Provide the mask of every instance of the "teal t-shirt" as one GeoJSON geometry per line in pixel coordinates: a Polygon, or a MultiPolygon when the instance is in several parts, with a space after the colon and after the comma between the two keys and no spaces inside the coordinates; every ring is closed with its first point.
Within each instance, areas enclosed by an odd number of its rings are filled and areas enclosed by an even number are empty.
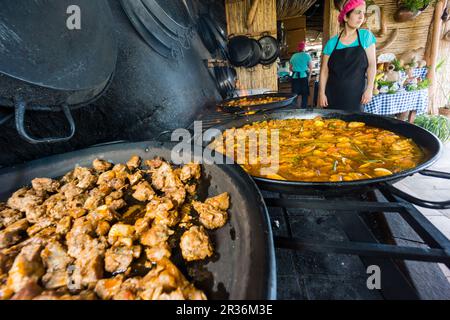
{"type": "Polygon", "coordinates": [[[297,76],[299,75],[294,73],[293,79],[294,78],[303,78],[307,76],[306,72],[309,68],[308,67],[310,60],[311,62],[311,57],[308,53],[304,52],[297,52],[292,56],[290,60],[290,64],[292,65],[292,71],[295,72],[299,72],[301,76],[297,76]]]}
{"type": "MultiPolygon", "coordinates": [[[[374,35],[368,30],[364,29],[359,29],[359,32],[361,43],[364,49],[366,49],[371,46],[371,45],[376,43],[376,39],[374,35]]],[[[339,36],[337,35],[336,35],[329,40],[325,46],[323,50],[323,54],[330,56],[334,49],[339,36]]],[[[358,40],[357,38],[352,44],[346,45],[342,44],[339,40],[339,44],[337,46],[337,50],[351,47],[355,47],[359,45],[358,40]]]]}

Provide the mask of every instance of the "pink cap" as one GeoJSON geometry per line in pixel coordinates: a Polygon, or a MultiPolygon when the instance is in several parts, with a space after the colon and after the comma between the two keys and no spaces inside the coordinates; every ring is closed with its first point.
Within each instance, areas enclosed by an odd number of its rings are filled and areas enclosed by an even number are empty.
{"type": "Polygon", "coordinates": [[[338,18],[339,23],[344,23],[344,18],[347,13],[353,10],[357,7],[366,3],[365,2],[364,0],[349,0],[344,6],[339,15],[338,18]]]}
{"type": "Polygon", "coordinates": [[[305,49],[306,44],[305,41],[302,41],[298,43],[298,51],[304,51],[305,49]]]}

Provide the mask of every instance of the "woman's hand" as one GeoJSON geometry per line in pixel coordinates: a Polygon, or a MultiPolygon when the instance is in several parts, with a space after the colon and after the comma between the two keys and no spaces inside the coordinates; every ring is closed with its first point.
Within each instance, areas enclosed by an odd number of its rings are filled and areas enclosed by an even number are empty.
{"type": "Polygon", "coordinates": [[[373,89],[369,88],[364,92],[364,93],[361,100],[361,104],[365,104],[369,103],[372,99],[373,95],[373,89]]]}
{"type": "Polygon", "coordinates": [[[320,93],[319,96],[318,102],[319,106],[324,108],[328,107],[328,103],[327,98],[325,93],[320,93]]]}

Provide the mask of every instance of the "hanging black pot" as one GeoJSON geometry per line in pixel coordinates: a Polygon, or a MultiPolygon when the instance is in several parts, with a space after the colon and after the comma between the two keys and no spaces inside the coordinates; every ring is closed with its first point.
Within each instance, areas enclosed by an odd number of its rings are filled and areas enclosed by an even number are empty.
{"type": "Polygon", "coordinates": [[[209,15],[204,16],[205,20],[205,21],[209,28],[209,30],[216,43],[217,49],[221,59],[228,59],[228,53],[226,41],[226,37],[220,32],[219,31],[219,26],[213,21],[209,15]]]}
{"type": "Polygon", "coordinates": [[[253,54],[254,46],[252,39],[245,36],[235,36],[230,39],[228,43],[228,50],[229,60],[232,65],[236,67],[246,66],[253,54]]]}
{"type": "Polygon", "coordinates": [[[258,41],[261,46],[262,50],[261,58],[259,62],[263,65],[269,65],[275,62],[279,55],[280,51],[277,39],[269,35],[264,35],[266,36],[261,37],[258,41]]]}
{"type": "Polygon", "coordinates": [[[199,18],[197,24],[197,29],[202,40],[205,46],[213,57],[217,57],[223,59],[227,59],[228,57],[226,39],[219,30],[221,30],[213,21],[208,14],[202,14],[199,18]]]}
{"type": "Polygon", "coordinates": [[[250,39],[252,44],[252,53],[250,58],[248,59],[246,64],[245,65],[246,68],[252,68],[256,66],[259,63],[262,56],[262,48],[258,41],[254,39],[250,39]]]}
{"type": "Polygon", "coordinates": [[[229,97],[233,96],[236,89],[236,86],[237,74],[235,69],[230,67],[224,67],[227,77],[227,83],[229,87],[227,97],[229,97]]]}
{"type": "Polygon", "coordinates": [[[216,80],[217,88],[222,97],[223,98],[227,97],[229,88],[227,86],[226,81],[227,79],[223,71],[223,67],[217,66],[215,66],[214,69],[214,73],[216,80]]]}
{"type": "Polygon", "coordinates": [[[51,143],[67,141],[74,135],[75,125],[69,109],[77,108],[91,103],[106,90],[114,73],[117,55],[117,47],[112,30],[112,18],[109,6],[105,0],[94,1],[84,0],[62,0],[40,1],[17,0],[4,2],[0,7],[0,24],[3,28],[1,43],[2,53],[0,61],[0,96],[1,106],[15,109],[15,125],[22,138],[31,143],[51,143]],[[40,111],[63,112],[70,126],[70,133],[65,137],[34,138],[28,133],[24,124],[26,110],[40,111]],[[66,25],[67,9],[74,5],[83,8],[80,30],[73,30],[66,25]],[[46,28],[51,24],[53,28],[46,28]]]}
{"type": "Polygon", "coordinates": [[[217,87],[223,99],[228,98],[232,96],[236,88],[236,75],[237,77],[236,71],[232,68],[225,66],[216,66],[213,68],[216,81],[217,87]]]}
{"type": "Polygon", "coordinates": [[[204,17],[205,16],[200,16],[197,23],[197,30],[200,37],[204,45],[209,52],[214,56],[215,56],[217,49],[217,44],[214,38],[204,17]]]}

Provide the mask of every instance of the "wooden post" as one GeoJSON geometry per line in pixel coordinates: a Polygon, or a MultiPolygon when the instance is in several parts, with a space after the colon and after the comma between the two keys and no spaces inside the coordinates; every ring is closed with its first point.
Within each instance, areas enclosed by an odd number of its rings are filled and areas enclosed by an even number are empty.
{"type": "Polygon", "coordinates": [[[447,0],[439,0],[436,4],[434,13],[433,22],[433,28],[431,36],[430,46],[428,52],[428,61],[429,69],[427,77],[429,79],[431,84],[429,88],[429,111],[433,114],[438,114],[438,107],[435,100],[436,84],[435,85],[436,75],[436,68],[439,49],[441,33],[442,23],[441,17],[445,8],[447,4],[447,0]]]}
{"type": "Polygon", "coordinates": [[[247,21],[247,29],[251,29],[252,26],[255,18],[256,13],[258,6],[259,0],[253,0],[253,2],[249,11],[247,21]]]}
{"type": "MultiPolygon", "coordinates": [[[[267,33],[276,38],[277,34],[276,0],[225,0],[225,7],[227,22],[227,27],[228,35],[245,35],[257,39],[261,37],[263,33],[267,33]],[[251,25],[249,29],[247,25],[249,21],[251,25]],[[254,5],[252,10],[252,3],[254,5]]],[[[270,66],[266,67],[259,65],[251,69],[247,69],[243,67],[237,68],[238,86],[237,90],[263,89],[274,91],[278,91],[277,64],[275,63],[270,66]]]]}
{"type": "Polygon", "coordinates": [[[335,7],[333,1],[329,0],[330,1],[325,1],[324,15],[323,36],[323,43],[322,41],[323,46],[323,48],[328,41],[328,40],[339,32],[339,25],[337,17],[338,17],[338,12],[335,7]]]}

